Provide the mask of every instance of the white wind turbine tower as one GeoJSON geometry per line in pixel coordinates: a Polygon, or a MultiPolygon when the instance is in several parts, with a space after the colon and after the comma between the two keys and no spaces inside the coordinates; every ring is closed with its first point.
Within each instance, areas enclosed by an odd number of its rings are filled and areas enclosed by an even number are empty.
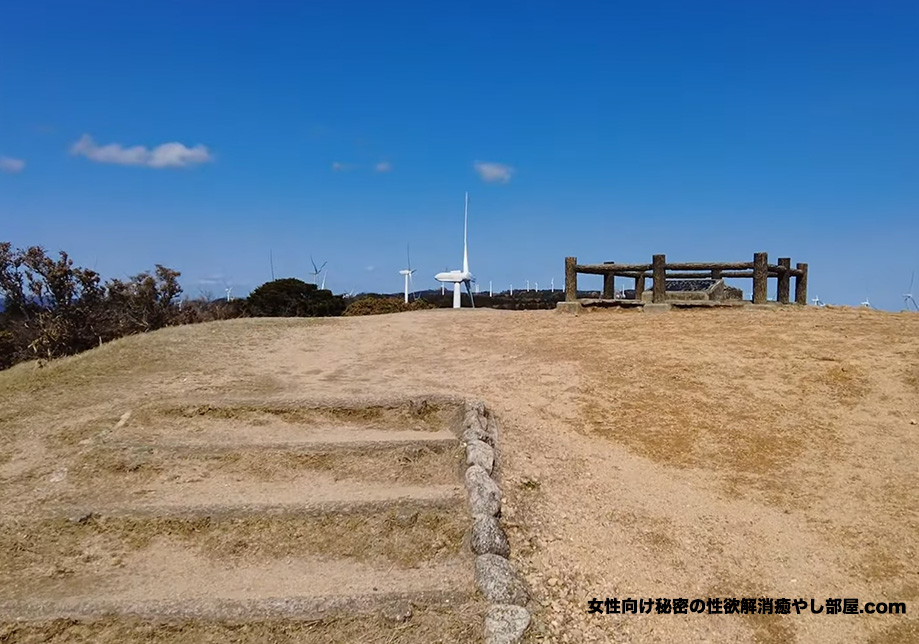
{"type": "Polygon", "coordinates": [[[919,311],[919,306],[914,298],[912,294],[912,290],[915,274],[914,270],[911,277],[910,285],[907,293],[903,294],[904,302],[907,311],[910,309],[910,303],[916,311],[919,311]]]}
{"type": "Polygon", "coordinates": [[[313,272],[309,274],[313,275],[313,283],[318,286],[318,277],[321,273],[324,267],[326,266],[327,262],[323,262],[318,268],[311,255],[310,257],[313,268],[313,272]]]}
{"type": "MultiPolygon", "coordinates": [[[[411,268],[410,255],[410,251],[407,244],[407,268],[399,271],[399,274],[404,276],[404,301],[407,305],[409,302],[409,288],[412,283],[412,274],[416,271],[411,268]]],[[[414,288],[412,288],[412,292],[414,293],[414,288]]]]}
{"type": "Polygon", "coordinates": [[[231,301],[231,297],[232,287],[228,287],[225,289],[226,295],[226,301],[229,302],[231,301]]]}
{"type": "Polygon", "coordinates": [[[490,279],[489,284],[489,296],[493,298],[492,282],[490,279]]]}
{"type": "Polygon", "coordinates": [[[554,292],[554,276],[550,281],[550,286],[551,292],[554,292]]]}
{"type": "Polygon", "coordinates": [[[464,283],[467,291],[469,295],[472,308],[474,308],[474,300],[471,288],[471,283],[475,282],[475,278],[469,269],[467,236],[468,238],[468,191],[465,196],[464,237],[463,270],[444,271],[435,275],[435,279],[443,284],[449,283],[453,283],[453,308],[461,308],[461,288],[464,283]]]}

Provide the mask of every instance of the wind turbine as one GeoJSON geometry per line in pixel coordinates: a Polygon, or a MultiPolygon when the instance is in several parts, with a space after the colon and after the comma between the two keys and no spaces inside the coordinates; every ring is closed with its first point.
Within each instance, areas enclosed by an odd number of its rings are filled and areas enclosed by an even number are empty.
{"type": "Polygon", "coordinates": [[[311,255],[310,256],[311,261],[313,268],[313,272],[310,274],[313,276],[314,284],[318,285],[318,276],[322,271],[322,269],[326,266],[327,262],[323,262],[321,266],[317,267],[317,266],[311,255]]]}
{"type": "Polygon", "coordinates": [[[862,307],[868,308],[872,308],[867,295],[866,294],[866,299],[861,304],[862,307]]]}
{"type": "Polygon", "coordinates": [[[493,298],[492,282],[490,279],[489,284],[489,296],[493,298]]]}
{"type": "Polygon", "coordinates": [[[550,281],[550,286],[551,292],[554,292],[554,276],[550,281]]]}
{"type": "Polygon", "coordinates": [[[823,306],[823,302],[820,301],[819,296],[815,296],[812,300],[815,306],[823,306]]]}
{"type": "Polygon", "coordinates": [[[465,196],[464,233],[464,243],[463,270],[458,270],[446,271],[435,275],[435,279],[443,284],[449,283],[453,283],[453,308],[461,308],[461,288],[464,283],[473,309],[474,307],[474,300],[471,288],[471,283],[475,282],[475,278],[469,269],[467,237],[468,239],[468,191],[465,196]]]}
{"type": "Polygon", "coordinates": [[[325,285],[328,272],[327,268],[323,274],[323,276],[322,281],[320,289],[325,291],[325,285]]]}
{"type": "Polygon", "coordinates": [[[907,311],[909,308],[910,303],[915,310],[919,311],[919,306],[914,298],[912,294],[912,288],[914,280],[915,274],[914,270],[911,277],[910,285],[907,293],[903,294],[904,302],[907,311]]]}
{"type": "Polygon", "coordinates": [[[226,301],[229,303],[231,301],[231,297],[232,287],[227,287],[226,289],[225,287],[226,297],[226,301]]]}
{"type": "MultiPolygon", "coordinates": [[[[412,282],[412,275],[415,271],[411,267],[409,246],[407,244],[407,264],[408,268],[399,271],[399,274],[404,276],[404,301],[407,305],[409,302],[409,287],[412,282]]],[[[414,289],[412,289],[413,294],[414,296],[414,289]]]]}

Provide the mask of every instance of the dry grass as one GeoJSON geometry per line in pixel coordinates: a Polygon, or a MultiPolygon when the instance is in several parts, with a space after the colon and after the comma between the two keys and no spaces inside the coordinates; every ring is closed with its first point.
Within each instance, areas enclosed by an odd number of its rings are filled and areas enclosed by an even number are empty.
{"type": "Polygon", "coordinates": [[[239,623],[193,621],[184,623],[151,623],[138,620],[101,620],[89,623],[59,620],[53,622],[18,624],[0,624],[0,642],[22,644],[121,644],[125,642],[143,642],[147,644],[215,644],[253,642],[276,644],[325,644],[329,643],[380,644],[453,644],[459,642],[480,642],[483,606],[473,604],[449,609],[414,610],[410,620],[400,622],[380,616],[356,617],[310,622],[282,621],[250,621],[239,623]]]}
{"type": "Polygon", "coordinates": [[[253,418],[304,398],[329,399],[462,394],[487,399],[502,420],[502,470],[509,509],[506,519],[516,559],[531,578],[536,596],[534,631],[553,641],[610,641],[850,642],[897,643],[917,640],[913,604],[907,617],[665,620],[662,616],[628,622],[585,618],[586,599],[592,596],[702,596],[716,589],[724,596],[860,597],[864,601],[916,601],[919,578],[914,562],[919,546],[919,489],[915,475],[919,456],[919,380],[919,315],[807,308],[770,311],[732,310],[675,312],[660,316],[608,311],[573,318],[549,312],[427,311],[390,316],[313,321],[242,320],[174,329],[125,340],[39,368],[29,363],[0,374],[0,502],[13,509],[56,502],[49,475],[78,461],[83,441],[116,424],[128,410],[260,407],[253,418]]]}
{"type": "Polygon", "coordinates": [[[389,565],[410,568],[425,562],[455,556],[460,552],[469,520],[465,512],[458,508],[447,510],[422,510],[406,515],[398,510],[372,514],[331,514],[311,516],[215,518],[207,516],[196,518],[153,517],[149,518],[91,517],[76,524],[63,518],[28,521],[4,521],[0,527],[0,580],[12,585],[27,574],[42,577],[71,573],[86,568],[99,572],[118,567],[131,552],[169,543],[175,548],[189,548],[207,557],[231,561],[256,561],[280,557],[316,555],[347,558],[359,561],[381,561],[389,565]]]}

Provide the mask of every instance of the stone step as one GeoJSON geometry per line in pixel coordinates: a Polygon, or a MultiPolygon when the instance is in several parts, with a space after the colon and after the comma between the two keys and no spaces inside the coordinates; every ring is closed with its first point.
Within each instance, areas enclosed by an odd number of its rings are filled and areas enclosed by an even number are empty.
{"type": "Polygon", "coordinates": [[[456,442],[456,434],[448,430],[387,429],[340,425],[306,426],[283,424],[271,424],[263,426],[243,426],[211,422],[192,427],[180,433],[175,427],[155,425],[151,427],[127,428],[103,434],[104,444],[186,448],[205,445],[208,449],[275,446],[289,449],[304,446],[319,450],[327,450],[339,446],[372,446],[377,443],[401,443],[410,444],[421,443],[456,442]]]}
{"type": "Polygon", "coordinates": [[[0,619],[0,635],[11,644],[171,644],[239,644],[248,643],[303,644],[353,643],[366,644],[483,644],[484,606],[478,602],[448,602],[449,597],[441,596],[436,605],[431,605],[430,598],[393,596],[391,603],[381,601],[378,612],[350,614],[351,602],[346,602],[341,613],[328,619],[305,620],[294,617],[238,617],[230,619],[163,618],[161,610],[150,617],[106,615],[77,619],[72,615],[66,619],[38,618],[9,621],[0,619]],[[419,599],[429,600],[426,605],[418,604],[419,599]]]}
{"type": "Polygon", "coordinates": [[[117,566],[103,571],[84,568],[46,577],[25,577],[0,585],[0,621],[71,619],[85,620],[107,616],[132,617],[147,619],[192,619],[225,620],[277,618],[310,620],[378,611],[400,603],[428,606],[459,604],[473,599],[474,587],[471,562],[466,555],[410,569],[340,558],[285,557],[232,560],[184,547],[172,539],[157,540],[143,549],[126,555],[117,566]]]}
{"type": "Polygon", "coordinates": [[[122,469],[103,463],[84,463],[55,488],[55,504],[63,506],[85,506],[89,510],[116,505],[130,505],[134,508],[184,506],[288,505],[343,503],[405,499],[428,499],[456,493],[461,487],[461,451],[438,454],[425,453],[406,456],[386,454],[377,459],[362,455],[347,460],[313,461],[314,469],[307,467],[309,462],[282,455],[234,455],[230,458],[163,460],[142,465],[135,469],[122,469]]]}

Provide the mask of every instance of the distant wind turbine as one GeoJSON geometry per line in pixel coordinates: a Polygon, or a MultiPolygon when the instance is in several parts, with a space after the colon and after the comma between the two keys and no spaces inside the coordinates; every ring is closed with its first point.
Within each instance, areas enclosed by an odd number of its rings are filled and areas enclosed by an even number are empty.
{"type": "MultiPolygon", "coordinates": [[[[399,271],[400,275],[404,275],[404,301],[407,305],[409,302],[409,288],[412,283],[412,276],[415,271],[411,267],[409,246],[407,244],[407,268],[399,271]]],[[[413,295],[415,290],[412,287],[413,295]]]]}
{"type": "Polygon", "coordinates": [[[919,306],[914,298],[912,294],[912,289],[915,275],[915,271],[913,271],[911,276],[910,285],[907,293],[903,294],[904,302],[907,311],[910,309],[910,303],[915,310],[919,311],[919,306]]]}
{"type": "Polygon", "coordinates": [[[310,257],[313,268],[313,272],[311,274],[313,277],[313,283],[318,285],[318,277],[324,267],[326,266],[327,262],[323,262],[318,268],[311,255],[310,257]]]}
{"type": "Polygon", "coordinates": [[[469,269],[468,250],[468,191],[465,196],[464,235],[464,243],[463,266],[462,270],[445,271],[435,275],[435,279],[439,281],[443,284],[449,283],[453,283],[453,308],[461,308],[461,291],[462,285],[466,286],[472,308],[474,308],[474,301],[471,284],[475,282],[475,278],[469,269]]]}

